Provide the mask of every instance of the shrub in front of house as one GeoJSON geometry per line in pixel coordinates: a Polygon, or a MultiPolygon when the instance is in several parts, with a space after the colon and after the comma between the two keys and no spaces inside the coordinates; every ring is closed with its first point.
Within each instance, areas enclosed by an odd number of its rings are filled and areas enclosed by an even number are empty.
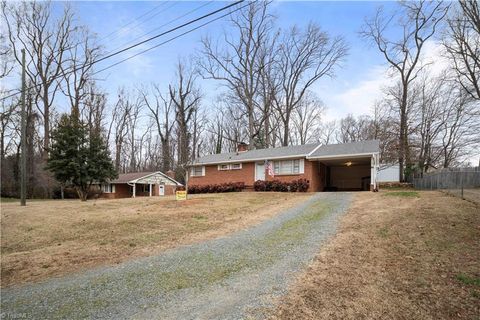
{"type": "Polygon", "coordinates": [[[259,180],[254,183],[254,191],[258,191],[289,192],[306,192],[309,187],[309,181],[305,179],[299,179],[288,182],[284,182],[277,180],[265,181],[259,180]]]}
{"type": "Polygon", "coordinates": [[[188,193],[190,194],[209,193],[216,193],[235,192],[239,192],[245,189],[245,183],[241,182],[234,182],[230,183],[215,184],[201,185],[192,185],[188,186],[188,193]]]}

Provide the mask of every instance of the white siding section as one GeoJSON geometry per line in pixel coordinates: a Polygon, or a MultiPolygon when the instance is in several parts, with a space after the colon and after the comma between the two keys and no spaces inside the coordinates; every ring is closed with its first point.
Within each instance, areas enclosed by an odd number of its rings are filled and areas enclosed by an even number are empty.
{"type": "Polygon", "coordinates": [[[394,165],[392,166],[384,167],[379,169],[377,179],[378,182],[399,182],[399,167],[398,165],[394,165]]]}

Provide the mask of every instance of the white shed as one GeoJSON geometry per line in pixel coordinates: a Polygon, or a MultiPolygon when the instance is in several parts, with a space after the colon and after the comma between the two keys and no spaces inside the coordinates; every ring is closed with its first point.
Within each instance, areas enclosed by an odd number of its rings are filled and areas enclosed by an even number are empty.
{"type": "Polygon", "coordinates": [[[380,182],[398,182],[400,181],[399,172],[399,165],[380,165],[380,168],[377,175],[377,181],[380,182]]]}

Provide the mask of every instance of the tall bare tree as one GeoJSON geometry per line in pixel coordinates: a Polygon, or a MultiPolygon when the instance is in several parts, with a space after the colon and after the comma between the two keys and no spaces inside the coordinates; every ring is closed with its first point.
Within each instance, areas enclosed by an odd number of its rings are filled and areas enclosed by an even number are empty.
{"type": "Polygon", "coordinates": [[[152,87],[152,91],[150,95],[144,89],[141,93],[145,104],[151,113],[151,117],[155,124],[159,138],[160,136],[161,146],[161,155],[162,163],[161,167],[163,172],[166,172],[172,169],[173,160],[172,157],[172,147],[171,143],[172,137],[172,132],[174,128],[175,120],[171,118],[174,115],[175,109],[173,102],[169,94],[165,95],[162,94],[159,85],[153,83],[152,87]]]}
{"type": "Polygon", "coordinates": [[[201,75],[207,79],[213,79],[222,81],[223,85],[231,92],[231,96],[241,108],[247,119],[249,144],[250,148],[255,148],[255,140],[261,132],[261,126],[263,119],[257,120],[257,111],[261,102],[261,74],[265,68],[264,63],[268,62],[263,46],[268,46],[271,39],[270,34],[273,27],[273,18],[268,12],[269,1],[251,2],[249,6],[230,20],[236,32],[230,35],[223,34],[223,43],[219,44],[209,37],[202,39],[203,47],[201,51],[202,56],[198,63],[201,75]]]}
{"type": "Polygon", "coordinates": [[[92,62],[96,60],[100,54],[100,47],[95,42],[94,36],[85,27],[78,27],[78,31],[71,37],[77,44],[70,47],[65,50],[63,63],[59,65],[60,71],[63,78],[64,85],[59,87],[70,103],[70,108],[80,114],[85,104],[85,101],[92,92],[91,90],[94,82],[92,74],[93,66],[92,62]]]}
{"type": "Polygon", "coordinates": [[[178,142],[178,162],[179,178],[183,178],[186,173],[185,169],[191,159],[192,145],[192,132],[189,131],[191,123],[194,119],[195,114],[200,105],[201,95],[200,91],[196,83],[197,78],[196,73],[191,67],[180,61],[179,61],[176,67],[176,77],[175,84],[169,84],[169,94],[175,108],[175,119],[177,127],[178,142]]]}
{"type": "Polygon", "coordinates": [[[447,13],[449,7],[440,2],[431,2],[422,0],[417,2],[401,2],[399,10],[394,14],[389,16],[385,14],[382,8],[378,9],[374,17],[365,21],[365,24],[361,34],[364,38],[371,40],[383,56],[395,74],[400,80],[401,88],[401,92],[399,104],[400,116],[399,120],[398,157],[400,172],[400,180],[404,181],[405,156],[408,148],[408,140],[407,123],[408,119],[407,108],[409,87],[423,66],[420,60],[420,56],[426,42],[433,37],[439,25],[447,13]],[[398,39],[390,39],[388,31],[393,28],[399,28],[402,33],[398,39]]]}
{"type": "Polygon", "coordinates": [[[297,137],[293,140],[298,144],[305,144],[311,142],[317,142],[320,132],[322,119],[325,112],[325,107],[322,101],[312,93],[303,95],[303,97],[301,101],[295,109],[293,116],[293,136],[297,137]]]}
{"type": "Polygon", "coordinates": [[[452,62],[458,81],[465,91],[474,99],[480,100],[480,6],[477,0],[462,0],[458,2],[458,8],[448,20],[448,28],[443,42],[447,53],[452,62]]]}
{"type": "Polygon", "coordinates": [[[283,125],[282,145],[285,146],[289,145],[290,127],[292,113],[300,102],[309,88],[324,76],[333,76],[335,69],[346,55],[348,51],[348,47],[342,37],[336,37],[332,38],[329,34],[323,31],[315,23],[310,23],[306,29],[302,31],[296,26],[292,27],[284,37],[280,45],[278,63],[276,64],[279,71],[280,87],[280,92],[275,98],[275,105],[279,112],[283,125]]]}
{"type": "Polygon", "coordinates": [[[119,90],[118,97],[116,104],[112,111],[112,115],[110,124],[107,136],[107,141],[109,141],[112,134],[113,136],[115,147],[115,168],[119,173],[121,170],[121,160],[124,143],[128,133],[127,130],[127,122],[134,104],[130,100],[128,92],[123,88],[119,90]]]}
{"type": "Polygon", "coordinates": [[[20,49],[25,48],[27,58],[26,74],[36,93],[35,98],[35,104],[42,116],[44,136],[43,147],[43,158],[47,159],[50,142],[51,118],[51,112],[59,84],[59,77],[61,73],[61,68],[67,55],[66,51],[72,46],[71,35],[77,30],[73,24],[73,14],[67,4],[64,8],[64,12],[57,17],[53,16],[50,2],[33,2],[2,3],[2,12],[7,30],[8,38],[16,61],[21,64],[21,59],[20,49]]]}

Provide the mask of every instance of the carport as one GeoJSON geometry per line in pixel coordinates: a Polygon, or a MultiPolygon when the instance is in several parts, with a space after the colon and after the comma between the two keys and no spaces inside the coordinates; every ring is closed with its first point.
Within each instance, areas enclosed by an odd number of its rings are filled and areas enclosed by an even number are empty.
{"type": "Polygon", "coordinates": [[[377,172],[379,165],[379,148],[378,141],[365,141],[364,143],[327,145],[313,151],[307,158],[310,161],[316,161],[318,164],[318,170],[320,177],[320,191],[360,191],[377,190],[377,172]]]}

